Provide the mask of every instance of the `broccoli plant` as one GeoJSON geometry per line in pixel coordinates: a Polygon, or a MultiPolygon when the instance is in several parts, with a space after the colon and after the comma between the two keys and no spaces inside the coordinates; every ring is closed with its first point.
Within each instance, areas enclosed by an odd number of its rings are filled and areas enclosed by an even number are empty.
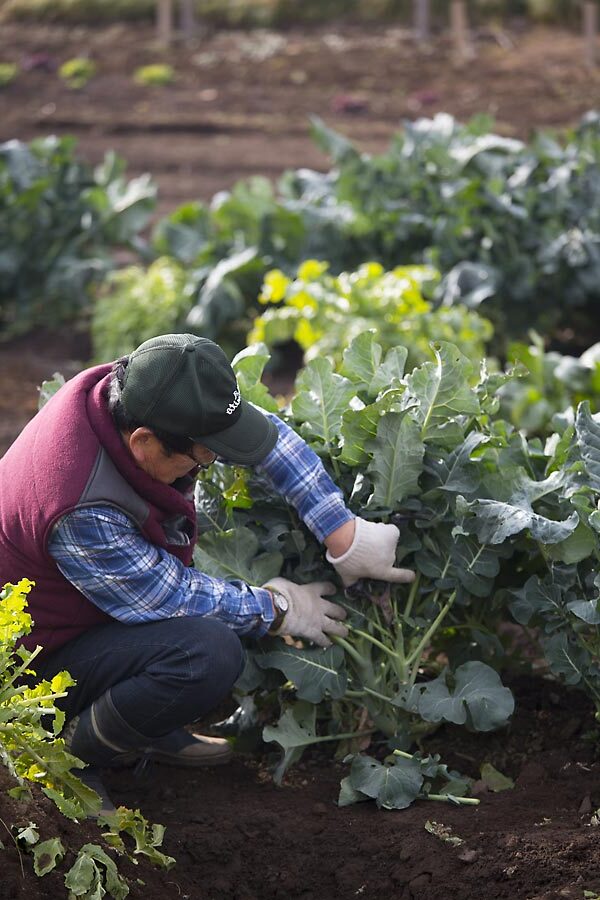
{"type": "Polygon", "coordinates": [[[124,162],[111,153],[95,170],[77,159],[73,138],[46,137],[25,144],[15,140],[0,144],[0,214],[3,224],[0,233],[0,340],[7,339],[41,326],[55,327],[65,321],[69,321],[89,303],[93,288],[115,267],[110,249],[121,246],[138,251],[142,244],[139,234],[147,224],[154,205],[156,191],[147,175],[129,181],[124,177],[124,162]]]}
{"type": "MultiPolygon", "coordinates": [[[[341,753],[372,743],[397,753],[391,763],[403,784],[406,755],[443,721],[486,732],[507,724],[515,702],[498,674],[507,661],[507,649],[498,636],[498,625],[515,609],[518,622],[538,614],[531,587],[552,583],[565,594],[561,621],[545,621],[549,637],[543,641],[551,670],[595,692],[599,689],[596,628],[597,588],[591,574],[597,562],[598,512],[594,503],[595,477],[600,490],[600,427],[582,405],[575,424],[545,444],[527,438],[498,415],[500,387],[513,377],[512,373],[474,372],[472,364],[453,344],[441,342],[433,346],[434,358],[405,373],[406,348],[393,346],[385,355],[372,333],[364,332],[347,347],[337,371],[326,358],[313,359],[297,378],[295,395],[281,415],[307,439],[343,491],[349,506],[360,516],[397,523],[401,531],[399,562],[419,573],[412,586],[362,582],[335,597],[348,611],[349,636],[325,651],[272,638],[253,650],[239,688],[256,696],[277,687],[282,705],[280,722],[265,729],[264,738],[278,741],[284,751],[277,777],[313,742],[341,741],[341,753]],[[567,657],[577,663],[567,671],[567,657]]],[[[336,578],[316,541],[291,510],[270,495],[257,475],[216,465],[214,472],[202,474],[197,491],[200,516],[211,529],[203,534],[196,551],[196,565],[211,573],[259,584],[279,574],[301,582],[336,578]]],[[[234,364],[243,394],[252,401],[272,409],[275,403],[258,380],[268,355],[258,346],[239,355],[234,364]]],[[[419,796],[433,763],[413,758],[409,768],[419,763],[413,799],[419,796]]],[[[361,793],[362,764],[352,787],[361,793]]]]}

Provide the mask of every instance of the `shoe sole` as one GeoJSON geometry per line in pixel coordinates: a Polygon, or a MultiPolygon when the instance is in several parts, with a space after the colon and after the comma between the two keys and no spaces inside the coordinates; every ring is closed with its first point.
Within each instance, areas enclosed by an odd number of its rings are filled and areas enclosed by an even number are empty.
{"type": "Polygon", "coordinates": [[[233,757],[233,753],[223,754],[219,756],[205,757],[183,757],[175,755],[164,754],[159,752],[153,752],[151,756],[151,761],[164,765],[173,767],[192,768],[208,767],[224,765],[230,762],[233,757]]]}

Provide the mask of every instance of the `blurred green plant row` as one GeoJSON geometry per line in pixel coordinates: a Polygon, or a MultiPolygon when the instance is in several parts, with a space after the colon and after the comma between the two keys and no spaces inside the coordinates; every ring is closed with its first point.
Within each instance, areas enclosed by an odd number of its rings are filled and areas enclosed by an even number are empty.
{"type": "Polygon", "coordinates": [[[155,204],[156,189],[148,175],[128,181],[124,176],[124,163],[111,152],[96,170],[76,159],[74,139],[49,137],[27,145],[15,140],[0,145],[0,333],[4,339],[26,333],[37,326],[56,326],[75,318],[90,306],[94,289],[115,266],[112,249],[118,247],[138,248],[139,234],[148,222],[155,204]]]}
{"type": "Polygon", "coordinates": [[[304,259],[327,260],[335,274],[372,260],[387,268],[425,263],[442,274],[429,299],[436,305],[449,306],[459,302],[480,310],[495,324],[495,353],[503,355],[508,339],[522,339],[530,329],[581,351],[600,338],[597,309],[600,292],[600,116],[590,111],[577,128],[560,137],[541,131],[527,143],[493,134],[491,120],[481,116],[462,126],[447,114],[407,123],[379,157],[362,153],[343,137],[315,119],[314,136],[333,161],[333,169],[324,173],[306,169],[287,171],[275,187],[265,178],[253,177],[217,194],[209,204],[189,202],[156,224],[150,236],[144,233],[154,209],[156,190],[147,176],[126,182],[124,162],[111,153],[96,170],[77,160],[73,139],[47,138],[27,146],[14,140],[0,146],[0,304],[0,334],[6,338],[40,324],[59,324],[89,306],[95,288],[114,267],[114,248],[126,246],[142,264],[111,279],[97,308],[103,324],[93,327],[100,355],[110,354],[116,340],[132,341],[153,324],[151,317],[125,330],[120,323],[124,306],[129,318],[144,316],[128,293],[166,267],[177,273],[186,299],[171,309],[172,326],[194,329],[239,348],[257,310],[256,299],[266,272],[275,267],[290,276],[304,259]],[[111,337],[111,317],[119,327],[111,337]],[[146,268],[161,257],[158,268],[146,268]]]}
{"type": "MultiPolygon", "coordinates": [[[[359,22],[396,21],[403,25],[412,22],[412,3],[408,0],[202,0],[196,0],[196,11],[201,18],[214,24],[227,26],[246,25],[270,26],[338,21],[359,22]]],[[[0,19],[40,19],[77,22],[95,22],[119,20],[151,19],[155,13],[155,0],[4,0],[0,14],[0,19]]],[[[467,8],[475,23],[486,21],[491,17],[518,15],[531,17],[534,21],[567,22],[577,21],[581,7],[581,0],[468,0],[467,8]]],[[[448,21],[448,0],[430,0],[434,23],[441,26],[448,21]]]]}
{"type": "Polygon", "coordinates": [[[0,336],[6,340],[36,327],[78,321],[90,325],[96,359],[116,358],[156,333],[189,329],[220,341],[231,355],[250,341],[264,341],[273,355],[273,368],[286,365],[280,350],[294,340],[306,357],[333,356],[361,332],[373,329],[384,346],[406,345],[413,366],[426,360],[431,340],[451,340],[476,365],[485,356],[498,360],[497,365],[520,360],[531,374],[506,390],[514,413],[504,415],[535,433],[544,433],[553,414],[586,397],[595,404],[600,388],[593,346],[599,339],[597,308],[600,279],[600,121],[593,112],[562,139],[542,132],[528,144],[494,135],[483,118],[462,127],[446,114],[408,124],[379,158],[360,153],[344,138],[315,121],[315,134],[336,165],[326,174],[303,169],[286,173],[275,188],[263,177],[246,180],[215,196],[210,204],[189,202],[148,230],[157,192],[148,177],[126,180],[124,163],[111,154],[96,170],[77,160],[73,140],[50,138],[25,145],[15,141],[0,145],[0,336]],[[546,352],[553,341],[571,353],[567,356],[546,352]],[[116,269],[117,254],[132,263],[116,269]]]}
{"type": "Polygon", "coordinates": [[[94,309],[94,338],[97,353],[104,358],[133,345],[156,325],[151,310],[133,298],[148,292],[162,292],[161,280],[178,280],[177,303],[161,303],[162,325],[197,331],[239,350],[258,310],[257,298],[266,272],[276,268],[289,278],[304,259],[327,260],[332,274],[353,270],[365,262],[377,262],[387,270],[406,265],[427,265],[440,274],[422,287],[430,304],[447,309],[458,303],[483,313],[495,326],[491,354],[504,357],[509,340],[526,338],[530,329],[579,353],[600,338],[597,311],[600,287],[600,118],[590,112],[578,127],[560,139],[548,132],[537,133],[529,144],[495,135],[486,117],[462,126],[446,114],[406,124],[380,157],[361,153],[346,139],[315,120],[314,135],[333,160],[334,168],[324,173],[303,169],[287,172],[274,188],[265,178],[254,177],[216,195],[209,204],[189,202],[156,224],[144,250],[151,265],[130,267],[110,279],[94,309]]]}
{"type": "MultiPolygon", "coordinates": [[[[97,74],[97,67],[93,60],[87,57],[74,57],[64,62],[58,69],[58,76],[68,87],[77,90],[83,88],[97,74]]],[[[132,73],[133,80],[138,84],[146,86],[164,86],[172,83],[175,78],[175,71],[170,65],[157,63],[139,67],[132,73]]],[[[0,88],[7,86],[16,80],[20,73],[19,64],[0,62],[0,88]]]]}

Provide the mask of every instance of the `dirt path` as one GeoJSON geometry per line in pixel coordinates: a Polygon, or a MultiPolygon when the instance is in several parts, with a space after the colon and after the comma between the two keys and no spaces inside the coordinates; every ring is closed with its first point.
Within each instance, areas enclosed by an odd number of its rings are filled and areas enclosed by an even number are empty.
{"type": "MultiPolygon", "coordinates": [[[[372,802],[339,809],[336,802],[345,767],[322,756],[309,756],[287,776],[283,788],[274,786],[267,771],[268,757],[260,761],[238,756],[231,765],[212,770],[180,771],[156,766],[140,781],[128,769],[105,775],[115,802],[141,808],[145,816],[167,825],[164,849],[179,861],[171,872],[125,868],[130,878],[142,877],[144,886],[132,882],[130,900],[354,900],[559,900],[597,897],[600,890],[600,858],[594,812],[600,805],[600,767],[588,702],[579,693],[527,678],[516,683],[517,711],[509,729],[492,735],[470,735],[458,728],[442,730],[430,743],[452,766],[476,777],[479,764],[486,760],[517,781],[513,790],[481,794],[479,807],[459,808],[445,803],[421,801],[402,811],[378,811],[372,802]]],[[[1,900],[41,900],[65,896],[58,874],[38,880],[26,859],[24,877],[13,846],[2,852],[1,900]]],[[[59,831],[70,848],[99,839],[95,826],[85,823],[77,827],[59,820],[48,800],[23,807],[22,822],[36,821],[44,839],[59,831]]],[[[0,815],[8,815],[0,795],[0,815]]]]}
{"type": "Polygon", "coordinates": [[[534,127],[568,126],[600,101],[600,73],[589,73],[582,64],[582,42],[577,34],[539,29],[518,34],[489,31],[478,35],[475,58],[460,70],[453,66],[449,41],[439,36],[426,51],[417,50],[408,31],[394,27],[293,30],[286,32],[216,32],[165,53],[155,47],[152,27],[116,25],[97,29],[4,25],[0,34],[1,58],[31,67],[1,93],[0,140],[25,139],[49,133],[76,134],[82,154],[96,163],[111,148],[129,161],[131,175],[149,170],[160,185],[161,213],[191,199],[207,199],[245,175],[262,174],[275,179],[286,167],[326,167],[327,161],[309,138],[309,116],[316,114],[372,152],[383,150],[404,119],[446,111],[464,120],[479,112],[494,116],[502,133],[527,136],[534,127]],[[82,91],[69,90],[58,78],[56,65],[85,53],[97,64],[97,74],[82,91]],[[136,66],[163,61],[173,64],[178,77],[171,87],[151,88],[136,85],[131,78],[136,66]]]}

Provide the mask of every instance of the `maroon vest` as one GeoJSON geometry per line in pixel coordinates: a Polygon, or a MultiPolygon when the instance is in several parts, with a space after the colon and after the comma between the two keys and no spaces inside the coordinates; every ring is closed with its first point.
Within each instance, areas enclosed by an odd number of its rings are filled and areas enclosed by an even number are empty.
{"type": "Polygon", "coordinates": [[[33,631],[22,642],[30,649],[41,643],[45,653],[55,649],[91,627],[110,620],[109,616],[84,597],[61,573],[46,549],[54,525],[61,516],[78,507],[107,503],[125,512],[149,542],[169,551],[187,565],[191,565],[196,536],[196,520],[192,495],[194,479],[188,478],[175,486],[159,483],[139,468],[125,446],[108,410],[107,401],[110,364],[86,370],[65,384],[25,428],[0,461],[0,586],[26,577],[36,583],[29,596],[28,610],[34,619],[33,631]]]}

